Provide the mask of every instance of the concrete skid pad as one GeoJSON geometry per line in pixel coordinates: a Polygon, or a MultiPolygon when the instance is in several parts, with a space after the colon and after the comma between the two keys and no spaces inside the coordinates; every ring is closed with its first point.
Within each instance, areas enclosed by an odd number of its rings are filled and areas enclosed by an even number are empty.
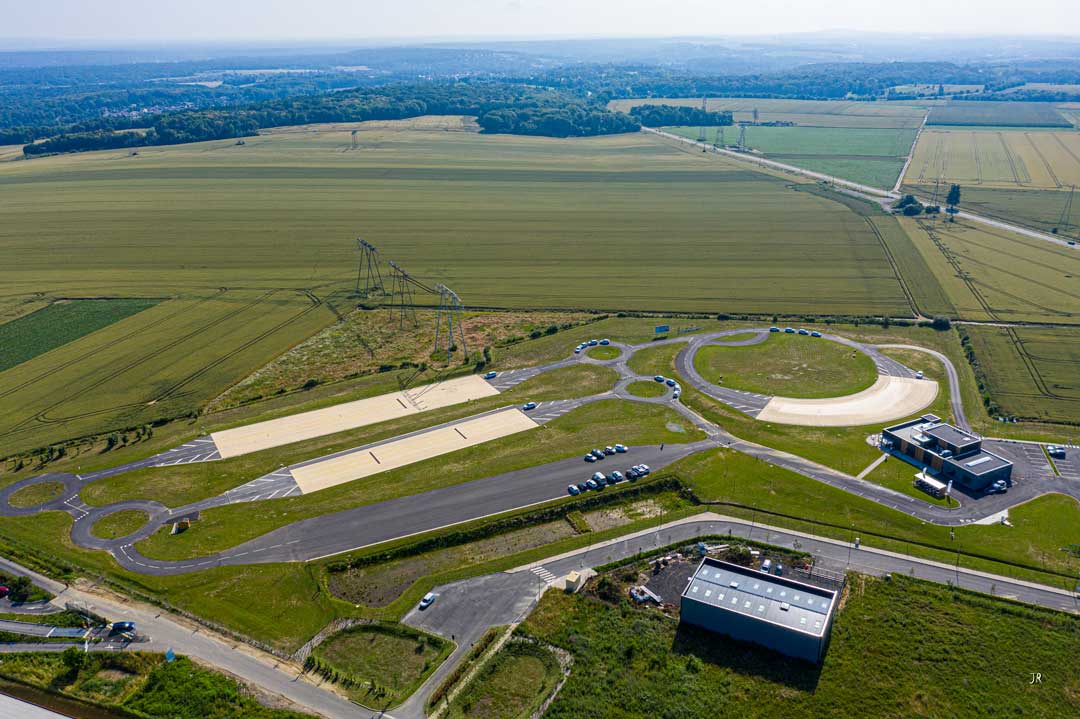
{"type": "Polygon", "coordinates": [[[932,380],[880,375],[874,385],[861,392],[843,397],[814,399],[800,399],[774,396],[756,418],[761,421],[806,426],[859,426],[884,422],[908,416],[926,407],[932,403],[938,392],[938,383],[932,380]]]}
{"type": "Polygon", "coordinates": [[[497,390],[479,376],[472,375],[398,392],[395,392],[213,433],[212,437],[222,458],[228,458],[352,429],[498,394],[497,390]]]}

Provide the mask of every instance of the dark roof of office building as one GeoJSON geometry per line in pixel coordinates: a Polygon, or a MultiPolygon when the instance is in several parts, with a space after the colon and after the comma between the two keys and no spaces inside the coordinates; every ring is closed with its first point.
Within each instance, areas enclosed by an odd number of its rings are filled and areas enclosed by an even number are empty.
{"type": "Polygon", "coordinates": [[[966,433],[951,425],[947,424],[938,424],[938,425],[925,429],[924,433],[946,443],[958,446],[963,446],[979,442],[979,438],[966,433]]]}
{"type": "Polygon", "coordinates": [[[706,557],[692,577],[682,598],[711,606],[723,611],[745,615],[758,620],[782,626],[787,629],[819,637],[824,634],[836,597],[836,592],[802,583],[782,576],[777,576],[706,557]]]}
{"type": "Polygon", "coordinates": [[[960,458],[949,458],[947,461],[973,474],[978,475],[984,474],[1011,464],[1009,461],[995,454],[984,450],[981,450],[976,453],[964,456],[960,458]]]}

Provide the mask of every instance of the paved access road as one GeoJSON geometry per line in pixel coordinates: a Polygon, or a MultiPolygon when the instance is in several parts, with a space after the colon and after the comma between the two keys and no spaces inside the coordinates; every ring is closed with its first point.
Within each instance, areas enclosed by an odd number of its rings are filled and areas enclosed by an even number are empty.
{"type": "MultiPolygon", "coordinates": [[[[132,500],[101,507],[89,507],[77,495],[87,477],[67,474],[46,474],[0,489],[0,514],[27,515],[50,509],[69,512],[75,519],[71,537],[77,545],[110,552],[123,567],[142,574],[165,575],[188,573],[222,565],[308,560],[404,537],[563,497],[568,484],[581,482],[617,458],[593,465],[571,458],[289,524],[226,551],[209,556],[179,561],[152,560],[141,555],[134,545],[163,525],[213,507],[241,501],[262,501],[293,495],[299,491],[288,466],[216,496],[174,509],[149,500],[132,500]],[[149,513],[151,521],[127,537],[105,541],[89,532],[95,521],[121,509],[138,509],[149,513]],[[15,491],[39,481],[57,481],[65,485],[62,496],[37,508],[11,508],[6,499],[15,491]]],[[[708,439],[696,443],[634,448],[632,463],[644,462],[657,470],[692,453],[725,446],[934,524],[957,526],[983,519],[1044,493],[1058,491],[1080,497],[1080,483],[1055,481],[1050,465],[1033,463],[1022,449],[1004,447],[1002,453],[1017,461],[1019,481],[1007,495],[967,496],[960,507],[942,507],[782,451],[737,438],[674,399],[669,387],[661,397],[639,398],[626,392],[634,381],[653,381],[630,370],[627,361],[637,350],[662,344],[684,343],[676,359],[677,373],[698,390],[752,416],[768,403],[770,396],[727,389],[709,383],[694,369],[693,354],[708,344],[752,344],[766,340],[769,328],[741,328],[635,345],[611,343],[621,354],[612,360],[593,360],[585,352],[549,365],[501,374],[490,382],[510,386],[545,371],[579,362],[612,366],[620,376],[613,390],[589,397],[540,403],[529,416],[542,425],[585,403],[615,397],[633,401],[668,404],[706,434],[708,439]],[[752,332],[751,338],[727,342],[727,336],[752,332]]],[[[871,356],[880,375],[913,376],[915,372],[881,353],[878,348],[827,334],[821,339],[840,342],[871,356]]],[[[962,425],[966,426],[956,372],[947,356],[915,347],[936,357],[946,367],[955,411],[962,425]]],[[[372,449],[383,441],[330,455],[334,456],[372,449]]],[[[325,457],[295,465],[322,461],[325,457]]]]}
{"type": "Polygon", "coordinates": [[[434,588],[437,599],[428,610],[413,609],[403,618],[404,623],[447,637],[453,636],[459,648],[406,703],[392,712],[397,719],[422,719],[425,700],[489,627],[517,623],[525,618],[551,583],[572,571],[595,567],[678,542],[688,542],[709,534],[746,538],[812,553],[818,567],[840,572],[849,569],[872,575],[899,573],[1065,611],[1080,612],[1080,599],[1075,594],[1062,590],[872,548],[863,540],[857,550],[852,541],[841,541],[709,513],[703,514],[504,572],[462,580],[434,588]]]}

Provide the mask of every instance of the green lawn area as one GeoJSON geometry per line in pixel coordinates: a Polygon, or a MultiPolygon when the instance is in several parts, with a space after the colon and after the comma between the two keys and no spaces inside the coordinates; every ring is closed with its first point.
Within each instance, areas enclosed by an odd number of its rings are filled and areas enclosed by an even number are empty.
{"type": "Polygon", "coordinates": [[[872,385],[877,379],[877,372],[871,357],[836,342],[794,334],[772,333],[765,343],[740,347],[706,345],[700,349],[694,359],[695,367],[707,381],[729,388],[770,395],[807,398],[834,397],[855,393],[872,385]]]}
{"type": "Polygon", "coordinates": [[[891,582],[852,574],[821,668],[678,623],[654,611],[613,605],[591,596],[548,592],[518,631],[566,649],[575,657],[571,676],[545,715],[552,719],[587,717],[598,719],[638,716],[804,718],[859,716],[868,719],[907,717],[1071,716],[1080,712],[1080,677],[1067,669],[1080,663],[1080,619],[1063,613],[1032,608],[898,575],[891,582]],[[1029,685],[1034,667],[1050,667],[1041,686],[1029,685]]]}
{"type": "MultiPolygon", "coordinates": [[[[180,655],[168,664],[160,654],[133,652],[107,652],[79,653],[70,658],[57,654],[32,653],[6,655],[0,666],[0,677],[4,677],[84,703],[64,707],[73,716],[100,717],[136,716],[157,719],[303,719],[310,715],[263,706],[232,678],[205,668],[180,655]]],[[[33,701],[35,695],[13,684],[3,686],[12,694],[33,701]]]]}
{"type": "MultiPolygon", "coordinates": [[[[971,525],[955,528],[955,540],[950,538],[949,528],[925,523],[910,516],[795,473],[727,449],[718,449],[685,458],[669,468],[689,485],[700,500],[734,504],[801,518],[808,523],[758,513],[758,521],[846,539],[861,533],[863,544],[955,562],[955,550],[1075,576],[1080,569],[1080,560],[1059,549],[1076,541],[1075,527],[1080,520],[1080,504],[1070,498],[1055,495],[1043,496],[1009,511],[1014,527],[971,525]],[[906,542],[918,542],[943,550],[927,552],[906,542]]],[[[958,564],[1015,577],[1014,569],[1001,564],[988,568],[976,558],[961,555],[958,564]]],[[[716,510],[724,513],[749,517],[753,512],[723,505],[716,510]]],[[[1042,576],[1036,580],[1058,586],[1071,581],[1066,577],[1042,576]]]]}
{"type": "Polygon", "coordinates": [[[96,522],[91,529],[91,533],[95,536],[104,539],[114,539],[126,536],[141,528],[149,519],[149,514],[141,510],[128,509],[118,511],[105,516],[96,522]]]}
{"type": "Polygon", "coordinates": [[[357,625],[333,635],[315,649],[312,655],[316,669],[335,671],[344,681],[338,681],[345,686],[351,698],[366,705],[386,708],[395,706],[405,700],[450,653],[454,647],[451,643],[433,635],[424,634],[403,625],[377,625],[357,625]]]}
{"type": "Polygon", "coordinates": [[[587,355],[592,358],[599,360],[609,360],[614,359],[620,356],[621,352],[617,347],[609,346],[597,346],[587,349],[587,355]]]}
{"type": "Polygon", "coordinates": [[[112,300],[72,300],[56,302],[32,313],[0,325],[0,372],[10,368],[157,304],[161,300],[153,299],[116,299],[112,300]]]}
{"type": "Polygon", "coordinates": [[[292,522],[353,507],[413,494],[582,454],[592,448],[619,441],[629,445],[690,442],[702,438],[703,434],[669,407],[621,400],[602,400],[585,405],[539,428],[295,498],[232,505],[206,510],[191,528],[181,534],[173,535],[160,531],[136,545],[146,556],[161,559],[177,559],[212,554],[292,522]]]}
{"type": "Polygon", "coordinates": [[[647,398],[658,397],[664,395],[668,389],[665,384],[653,381],[637,381],[629,384],[626,389],[629,394],[640,397],[647,398]]]}
{"type": "Polygon", "coordinates": [[[551,693],[561,677],[561,671],[557,658],[549,649],[520,639],[513,639],[486,663],[468,685],[451,702],[445,716],[455,719],[528,719],[551,693]]]}
{"type": "Polygon", "coordinates": [[[47,481],[30,485],[13,493],[8,500],[12,506],[23,508],[37,506],[58,498],[64,491],[64,483],[47,481]]]}
{"type": "Polygon", "coordinates": [[[79,575],[103,576],[133,592],[160,597],[171,605],[218,623],[232,630],[287,652],[295,651],[336,616],[332,601],[314,577],[315,568],[299,563],[212,568],[198,573],[168,577],[151,577],[121,570],[109,554],[73,547],[70,537],[72,518],[66,513],[47,512],[31,517],[0,517],[0,542],[4,555],[69,580],[79,575]]]}
{"type": "MultiPolygon", "coordinates": [[[[101,506],[128,499],[153,499],[171,507],[176,507],[216,495],[276,469],[302,460],[315,458],[504,406],[528,400],[540,401],[593,395],[609,390],[618,376],[612,368],[583,364],[550,371],[526,381],[499,395],[361,428],[218,462],[143,469],[85,485],[79,496],[88,504],[101,506]]],[[[392,391],[387,387],[381,391],[392,391]]]]}

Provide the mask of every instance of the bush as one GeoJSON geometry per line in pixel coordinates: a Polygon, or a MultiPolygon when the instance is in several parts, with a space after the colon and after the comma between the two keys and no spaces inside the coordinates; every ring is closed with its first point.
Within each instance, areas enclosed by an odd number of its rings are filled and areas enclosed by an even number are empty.
{"type": "Polygon", "coordinates": [[[949,330],[951,327],[951,321],[947,317],[938,315],[934,317],[931,323],[931,327],[936,330],[941,331],[949,330]]]}

